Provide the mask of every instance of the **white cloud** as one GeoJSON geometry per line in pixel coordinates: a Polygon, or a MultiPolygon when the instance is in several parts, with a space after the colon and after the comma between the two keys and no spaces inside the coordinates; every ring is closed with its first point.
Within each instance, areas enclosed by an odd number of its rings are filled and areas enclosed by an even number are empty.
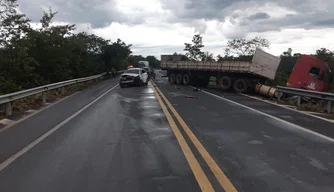
{"type": "Polygon", "coordinates": [[[334,6],[334,1],[322,0],[315,1],[307,0],[255,0],[249,1],[241,0],[229,1],[209,0],[205,3],[199,0],[143,0],[139,1],[131,0],[95,0],[84,2],[76,0],[71,1],[59,0],[36,0],[40,6],[30,6],[26,0],[18,0],[27,7],[22,7],[23,12],[27,13],[29,17],[38,18],[46,7],[50,6],[60,13],[55,18],[56,22],[77,23],[77,31],[87,31],[114,41],[119,38],[129,44],[133,44],[133,52],[137,54],[158,56],[162,54],[170,54],[183,51],[185,41],[190,43],[195,32],[200,32],[203,36],[204,50],[222,54],[227,41],[233,38],[253,38],[257,36],[267,38],[271,43],[271,48],[267,51],[277,55],[291,47],[293,52],[314,53],[316,49],[323,47],[332,49],[334,45],[334,13],[327,9],[334,6]]]}
{"type": "MultiPolygon", "coordinates": [[[[116,23],[112,23],[111,25],[105,28],[93,29],[92,32],[103,37],[115,41],[118,37],[127,43],[133,44],[135,54],[150,55],[154,55],[160,59],[160,54],[171,54],[175,52],[182,52],[184,47],[184,42],[191,42],[192,37],[195,32],[195,28],[182,26],[181,24],[173,24],[168,28],[162,29],[158,27],[152,27],[144,25],[136,25],[132,26],[116,23]]],[[[268,39],[271,43],[271,47],[268,51],[273,54],[279,55],[290,47],[295,53],[298,52],[307,54],[314,53],[316,49],[323,47],[334,48],[334,28],[329,28],[327,29],[316,29],[312,30],[298,29],[286,29],[281,31],[277,31],[257,33],[249,33],[245,38],[253,38],[256,36],[260,36],[268,39]]],[[[231,32],[223,30],[225,25],[228,30],[228,24],[215,21],[206,21],[206,31],[203,35],[204,50],[212,52],[216,55],[223,54],[223,50],[227,42],[225,35],[231,32]]]]}
{"type": "MultiPolygon", "coordinates": [[[[289,48],[292,48],[294,53],[303,53],[308,54],[315,53],[316,50],[320,48],[325,47],[330,49],[334,49],[334,28],[326,28],[322,29],[315,29],[311,30],[299,29],[287,29],[277,32],[273,32],[261,33],[262,36],[270,40],[272,44],[269,50],[271,53],[278,55],[289,48]]],[[[248,36],[252,37],[250,36],[261,35],[259,34],[251,34],[248,36]]]]}

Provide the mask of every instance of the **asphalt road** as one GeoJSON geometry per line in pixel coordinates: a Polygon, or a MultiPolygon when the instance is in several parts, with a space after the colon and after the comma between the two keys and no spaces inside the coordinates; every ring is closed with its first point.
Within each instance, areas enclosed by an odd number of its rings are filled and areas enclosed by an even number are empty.
{"type": "MultiPolygon", "coordinates": [[[[99,100],[16,160],[0,172],[0,192],[51,192],[68,191],[75,192],[92,191],[96,192],[121,191],[200,191],[199,187],[157,100],[151,87],[122,88],[117,87],[99,100]]],[[[5,131],[0,133],[0,140],[1,162],[6,159],[26,144],[51,128],[74,112],[114,86],[117,82],[112,80],[83,91],[60,103],[5,131]]]]}
{"type": "MultiPolygon", "coordinates": [[[[295,127],[292,123],[331,137],[329,129],[330,124],[320,124],[316,120],[305,123],[301,119],[310,117],[304,116],[294,121],[290,120],[286,123],[281,111],[265,107],[258,101],[226,95],[230,99],[256,109],[270,116],[259,113],[244,107],[199,91],[195,93],[191,87],[171,85],[157,73],[157,79],[146,87],[116,88],[117,80],[109,80],[82,91],[63,101],[0,133],[0,191],[11,192],[94,191],[98,192],[117,191],[195,191],[233,191],[234,187],[238,191],[266,192],[271,191],[297,192],[320,191],[334,191],[334,145],[332,141],[295,127]],[[51,130],[56,130],[20,155],[16,155],[21,149],[26,149],[29,144],[51,130]],[[282,121],[273,118],[269,115],[280,117],[282,121]],[[185,95],[194,96],[186,99],[185,95]]],[[[225,95],[220,92],[211,92],[217,95],[225,95]]]]}
{"type": "Polygon", "coordinates": [[[217,163],[231,181],[238,191],[299,191],[303,192],[314,191],[334,191],[334,146],[333,142],[310,133],[304,130],[312,130],[332,138],[334,125],[309,116],[288,110],[235,94],[206,89],[204,90],[224,98],[220,99],[200,91],[196,92],[190,87],[175,85],[171,85],[166,78],[162,78],[160,73],[155,83],[182,117],[217,163]],[[269,115],[269,116],[250,110],[247,106],[269,115]],[[233,101],[242,104],[247,108],[233,103],[233,101]],[[194,97],[186,99],[186,95],[194,97]],[[298,129],[295,125],[306,129],[298,129]],[[276,118],[284,120],[284,121],[277,120],[276,118]]]}

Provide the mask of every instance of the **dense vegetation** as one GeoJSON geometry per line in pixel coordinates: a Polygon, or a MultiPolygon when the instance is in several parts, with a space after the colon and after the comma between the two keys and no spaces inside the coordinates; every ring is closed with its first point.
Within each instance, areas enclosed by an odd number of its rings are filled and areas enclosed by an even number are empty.
{"type": "Polygon", "coordinates": [[[131,55],[131,44],[127,44],[119,39],[115,42],[90,34],[84,32],[74,33],[75,25],[55,25],[51,22],[57,13],[50,10],[44,13],[40,21],[41,28],[34,29],[26,15],[22,14],[17,11],[18,5],[17,0],[0,0],[0,95],[20,90],[70,79],[93,75],[114,70],[119,70],[124,69],[130,64],[137,64],[139,60],[149,60],[155,68],[160,62],[153,56],[146,57],[131,55]]]}

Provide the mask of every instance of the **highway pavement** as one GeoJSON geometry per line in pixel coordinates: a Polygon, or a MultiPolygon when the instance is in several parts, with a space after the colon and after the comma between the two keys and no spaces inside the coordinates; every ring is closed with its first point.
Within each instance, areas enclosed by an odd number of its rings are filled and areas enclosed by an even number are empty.
{"type": "Polygon", "coordinates": [[[333,142],[334,124],[292,111],[233,93],[212,90],[204,88],[205,92],[197,91],[190,87],[169,84],[167,78],[158,78],[155,83],[182,117],[233,184],[238,191],[334,191],[334,146],[333,142]]]}
{"type": "Polygon", "coordinates": [[[230,93],[194,91],[191,87],[172,85],[157,72],[157,78],[147,86],[141,87],[120,88],[116,79],[104,81],[80,92],[3,131],[0,130],[0,190],[5,192],[86,191],[103,192],[116,191],[193,191],[252,191],[256,192],[281,191],[299,191],[303,192],[314,191],[334,191],[334,146],[330,128],[332,124],[317,121],[301,114],[294,120],[292,112],[284,116],[282,111],[257,103],[249,98],[239,98],[230,93]],[[301,119],[308,119],[307,124],[301,119]],[[285,118],[289,115],[293,118],[285,118]]]}

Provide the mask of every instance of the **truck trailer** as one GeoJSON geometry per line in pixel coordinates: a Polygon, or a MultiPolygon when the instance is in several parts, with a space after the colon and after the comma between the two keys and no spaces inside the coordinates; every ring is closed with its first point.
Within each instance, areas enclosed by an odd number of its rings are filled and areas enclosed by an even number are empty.
{"type": "Polygon", "coordinates": [[[265,52],[259,49],[257,49],[251,61],[223,61],[219,62],[209,61],[181,61],[179,56],[169,55],[161,55],[161,70],[167,70],[167,75],[171,83],[187,85],[202,86],[207,86],[209,83],[211,75],[212,76],[216,77],[217,85],[224,90],[232,89],[236,92],[240,93],[245,92],[250,88],[254,89],[257,83],[264,83],[265,79],[274,80],[275,78],[276,72],[280,62],[280,58],[265,52]]]}
{"type": "MultiPolygon", "coordinates": [[[[251,61],[223,61],[219,62],[211,61],[181,61],[181,57],[176,55],[161,55],[161,66],[162,70],[167,70],[167,75],[171,83],[178,84],[198,86],[207,86],[211,76],[216,77],[216,83],[220,89],[224,90],[233,89],[235,92],[242,93],[252,90],[258,92],[265,92],[269,91],[267,95],[273,95],[275,91],[272,91],[273,87],[262,86],[266,80],[274,80],[281,60],[281,58],[257,49],[251,61]],[[260,90],[265,87],[264,91],[260,90]]],[[[332,74],[326,62],[320,60],[313,56],[305,55],[301,55],[295,64],[287,82],[285,86],[324,92],[328,90],[329,83],[332,81],[332,74]]]]}

